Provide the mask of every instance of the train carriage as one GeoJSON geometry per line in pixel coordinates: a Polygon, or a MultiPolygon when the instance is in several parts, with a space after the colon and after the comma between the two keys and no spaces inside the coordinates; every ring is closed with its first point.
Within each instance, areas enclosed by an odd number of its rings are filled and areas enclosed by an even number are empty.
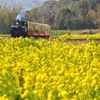
{"type": "Polygon", "coordinates": [[[11,31],[10,32],[12,37],[16,37],[23,36],[23,37],[27,36],[42,37],[49,37],[50,35],[50,26],[48,24],[36,23],[28,21],[22,20],[23,21],[16,20],[18,21],[14,21],[13,25],[11,27],[11,31]]]}

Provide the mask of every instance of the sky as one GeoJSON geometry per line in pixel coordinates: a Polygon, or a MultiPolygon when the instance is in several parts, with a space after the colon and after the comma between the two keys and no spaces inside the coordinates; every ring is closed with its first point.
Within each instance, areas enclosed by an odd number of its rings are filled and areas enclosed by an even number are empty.
{"type": "Polygon", "coordinates": [[[18,7],[22,6],[24,10],[29,10],[38,6],[41,6],[45,1],[49,1],[47,0],[0,0],[0,6],[2,6],[6,4],[7,6],[14,7],[18,7]]]}

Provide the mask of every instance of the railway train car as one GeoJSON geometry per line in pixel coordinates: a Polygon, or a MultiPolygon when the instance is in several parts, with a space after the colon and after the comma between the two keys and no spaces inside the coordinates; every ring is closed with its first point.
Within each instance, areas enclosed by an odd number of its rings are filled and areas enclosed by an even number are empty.
{"type": "Polygon", "coordinates": [[[28,36],[41,37],[47,37],[47,39],[50,35],[50,25],[47,24],[37,23],[32,22],[24,20],[19,21],[21,20],[17,20],[15,21],[14,22],[12,26],[11,25],[11,29],[10,33],[12,37],[20,37],[20,36],[24,37],[28,36]]]}

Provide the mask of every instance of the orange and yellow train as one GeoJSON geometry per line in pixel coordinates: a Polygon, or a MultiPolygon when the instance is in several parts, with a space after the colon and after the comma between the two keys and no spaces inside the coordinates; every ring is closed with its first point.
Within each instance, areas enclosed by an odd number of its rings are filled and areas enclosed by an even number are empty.
{"type": "Polygon", "coordinates": [[[18,21],[14,21],[13,25],[11,27],[11,31],[10,32],[12,37],[17,37],[21,36],[24,37],[28,36],[41,37],[49,37],[50,35],[50,25],[46,24],[39,23],[29,22],[31,21],[20,20],[22,21],[16,20],[18,21]]]}

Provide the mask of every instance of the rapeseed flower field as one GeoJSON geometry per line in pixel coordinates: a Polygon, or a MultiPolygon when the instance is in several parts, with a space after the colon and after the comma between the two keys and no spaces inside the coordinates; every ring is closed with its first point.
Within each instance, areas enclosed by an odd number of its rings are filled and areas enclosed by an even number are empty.
{"type": "Polygon", "coordinates": [[[88,34],[85,35],[73,34],[68,35],[70,34],[65,34],[60,36],[59,39],[63,40],[63,41],[67,39],[84,39],[88,40],[91,39],[89,40],[94,39],[100,39],[100,34],[99,33],[97,34],[90,34],[92,35],[88,34]]]}
{"type": "Polygon", "coordinates": [[[31,38],[14,38],[8,39],[0,38],[0,100],[100,100],[100,43],[95,41],[93,41],[89,43],[80,45],[81,44],[74,44],[70,43],[68,44],[58,39],[45,40],[45,39],[34,40],[31,38]]]}

